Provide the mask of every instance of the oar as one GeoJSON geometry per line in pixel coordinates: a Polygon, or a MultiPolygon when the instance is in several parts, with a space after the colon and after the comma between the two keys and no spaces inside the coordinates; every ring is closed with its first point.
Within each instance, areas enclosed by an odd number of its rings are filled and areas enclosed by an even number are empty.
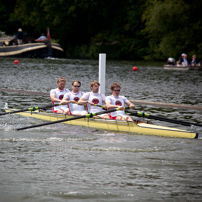
{"type": "Polygon", "coordinates": [[[105,106],[104,105],[100,105],[94,104],[93,106],[101,107],[101,108],[105,109],[105,106]]]}
{"type": "Polygon", "coordinates": [[[46,106],[40,107],[33,107],[19,110],[8,112],[0,113],[0,115],[3,115],[17,113],[27,111],[33,111],[46,108],[51,108],[52,107],[61,105],[61,103],[57,104],[49,105],[46,106]]]}
{"type": "Polygon", "coordinates": [[[139,112],[127,110],[126,111],[130,113],[130,115],[141,117],[145,117],[145,118],[157,120],[162,121],[168,122],[172,123],[179,124],[186,126],[191,126],[193,125],[202,127],[202,124],[192,123],[180,120],[173,119],[162,117],[157,116],[148,114],[149,113],[139,112]]]}
{"type": "MultiPolygon", "coordinates": [[[[36,125],[30,126],[25,127],[16,129],[16,130],[20,131],[18,130],[22,130],[32,128],[38,127],[42,126],[49,125],[53,124],[58,123],[69,121],[83,118],[90,118],[97,115],[108,113],[120,110],[119,108],[115,108],[117,109],[113,109],[105,111],[94,113],[92,113],[80,116],[70,118],[66,119],[64,119],[56,121],[44,123],[36,125]]],[[[127,109],[128,109],[128,107],[124,108],[127,109]]]]}
{"type": "MultiPolygon", "coordinates": [[[[4,115],[17,113],[27,111],[33,111],[41,109],[50,108],[55,106],[59,106],[63,104],[60,103],[59,104],[47,105],[48,106],[38,107],[33,107],[19,110],[8,112],[6,112],[0,113],[0,115],[4,115]]],[[[95,104],[94,106],[102,107],[104,110],[105,106],[103,105],[99,105],[95,104]]],[[[77,102],[76,103],[77,105],[77,102]]]]}
{"type": "MultiPolygon", "coordinates": [[[[33,107],[19,110],[8,112],[6,112],[0,113],[0,115],[4,115],[17,113],[27,111],[33,111],[41,109],[50,108],[55,106],[59,106],[63,104],[60,103],[59,104],[47,105],[48,106],[38,107],[33,107]]],[[[102,107],[104,110],[105,106],[103,105],[99,105],[95,104],[94,106],[102,107]]],[[[75,104],[78,104],[76,101],[75,104]]]]}

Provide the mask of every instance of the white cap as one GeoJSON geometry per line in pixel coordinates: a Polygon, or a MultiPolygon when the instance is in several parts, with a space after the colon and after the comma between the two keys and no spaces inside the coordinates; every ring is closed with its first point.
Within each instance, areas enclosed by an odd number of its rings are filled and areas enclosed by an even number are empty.
{"type": "Polygon", "coordinates": [[[184,56],[185,54],[186,53],[182,53],[181,56],[184,56]]]}

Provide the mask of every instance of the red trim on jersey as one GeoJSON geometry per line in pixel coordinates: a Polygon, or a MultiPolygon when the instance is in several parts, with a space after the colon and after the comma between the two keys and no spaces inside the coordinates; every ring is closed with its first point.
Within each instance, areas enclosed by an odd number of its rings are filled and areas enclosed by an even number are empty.
{"type": "Polygon", "coordinates": [[[90,94],[92,92],[89,92],[88,99],[86,100],[89,100],[90,94]]]}
{"type": "Polygon", "coordinates": [[[69,109],[69,114],[72,115],[73,115],[71,112],[69,105],[68,103],[67,105],[69,109]]]}
{"type": "Polygon", "coordinates": [[[110,120],[111,119],[116,120],[117,116],[113,117],[112,118],[111,113],[109,113],[110,120]]]}
{"type": "MultiPolygon", "coordinates": [[[[53,108],[53,113],[57,113],[57,110],[54,110],[54,106],[53,108]]],[[[53,102],[52,100],[52,104],[56,104],[53,102]]]]}
{"type": "MultiPolygon", "coordinates": [[[[89,113],[88,105],[88,101],[86,104],[87,113],[88,111],[89,113]]],[[[89,92],[87,101],[89,100],[90,94],[90,92],[89,92]]]]}

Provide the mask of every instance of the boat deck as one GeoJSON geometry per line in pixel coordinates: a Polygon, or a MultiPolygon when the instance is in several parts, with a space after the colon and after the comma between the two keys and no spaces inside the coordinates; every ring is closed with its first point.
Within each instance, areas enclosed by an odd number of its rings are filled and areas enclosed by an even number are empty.
{"type": "Polygon", "coordinates": [[[41,42],[37,43],[28,43],[20,45],[14,45],[4,46],[0,46],[0,57],[17,57],[44,58],[52,55],[54,57],[59,57],[63,54],[64,50],[60,47],[60,45],[56,43],[44,42],[41,42]]]}

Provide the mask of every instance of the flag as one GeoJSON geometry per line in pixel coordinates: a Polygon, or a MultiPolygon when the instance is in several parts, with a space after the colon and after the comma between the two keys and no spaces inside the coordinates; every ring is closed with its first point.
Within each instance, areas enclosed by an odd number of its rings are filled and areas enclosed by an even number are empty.
{"type": "Polygon", "coordinates": [[[51,40],[49,28],[47,30],[47,37],[50,41],[51,40]]]}

